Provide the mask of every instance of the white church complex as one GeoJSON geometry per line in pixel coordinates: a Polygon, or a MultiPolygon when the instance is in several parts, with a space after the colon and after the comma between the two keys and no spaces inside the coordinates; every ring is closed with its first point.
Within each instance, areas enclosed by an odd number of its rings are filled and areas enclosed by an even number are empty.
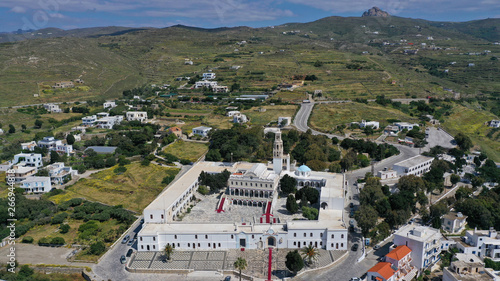
{"type": "Polygon", "coordinates": [[[304,165],[296,169],[290,162],[290,155],[283,155],[283,143],[281,139],[281,132],[277,132],[275,138],[272,164],[238,162],[234,163],[208,162],[199,162],[161,193],[144,211],[144,226],[138,234],[138,251],[162,251],[167,243],[180,250],[197,249],[205,250],[212,249],[222,250],[229,249],[262,249],[270,247],[279,248],[300,248],[309,245],[328,250],[346,250],[348,233],[344,209],[345,195],[343,175],[324,172],[314,172],[304,165]],[[279,198],[279,181],[285,174],[297,179],[299,189],[306,186],[314,187],[320,192],[319,207],[319,215],[317,220],[293,217],[285,209],[284,198],[279,198]],[[225,170],[231,172],[226,189],[213,201],[204,199],[196,205],[210,204],[202,210],[187,212],[190,205],[194,204],[195,194],[199,186],[198,178],[202,171],[214,174],[225,170]]]}

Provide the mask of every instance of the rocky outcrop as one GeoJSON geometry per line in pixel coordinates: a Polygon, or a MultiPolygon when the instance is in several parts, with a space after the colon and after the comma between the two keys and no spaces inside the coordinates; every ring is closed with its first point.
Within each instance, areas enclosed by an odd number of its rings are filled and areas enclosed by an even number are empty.
{"type": "Polygon", "coordinates": [[[374,7],[370,9],[362,14],[362,17],[368,17],[366,16],[377,17],[386,17],[390,16],[389,13],[386,12],[377,7],[374,7]]]}

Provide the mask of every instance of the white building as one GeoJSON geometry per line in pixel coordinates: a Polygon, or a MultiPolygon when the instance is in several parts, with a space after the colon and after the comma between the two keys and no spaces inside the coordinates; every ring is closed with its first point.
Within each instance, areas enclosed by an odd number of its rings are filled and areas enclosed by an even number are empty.
{"type": "Polygon", "coordinates": [[[202,74],[203,80],[212,80],[216,78],[216,74],[212,72],[208,72],[210,73],[204,73],[202,74]]]}
{"type": "Polygon", "coordinates": [[[61,140],[58,140],[53,137],[44,137],[42,140],[38,141],[38,146],[43,148],[47,148],[50,151],[55,151],[61,153],[63,153],[69,155],[73,153],[73,149],[72,145],[67,144],[63,144],[61,140]]]}
{"type": "Polygon", "coordinates": [[[336,174],[320,172],[310,172],[298,173],[305,183],[309,177],[313,179],[323,177],[323,186],[317,186],[321,190],[319,215],[317,220],[285,220],[281,218],[281,213],[277,212],[278,184],[280,177],[285,174],[296,175],[292,170],[281,170],[286,159],[283,155],[281,138],[279,133],[275,141],[273,156],[276,168],[271,169],[264,164],[238,163],[198,162],[152,202],[144,211],[144,226],[138,234],[138,251],[158,251],[164,248],[167,243],[175,246],[176,249],[240,249],[290,248],[299,249],[307,245],[330,250],[347,250],[347,229],[343,217],[344,202],[343,177],[336,174]],[[176,220],[190,205],[199,186],[198,178],[202,171],[209,174],[220,173],[225,170],[231,173],[228,182],[228,187],[219,200],[215,210],[206,210],[206,212],[214,212],[214,216],[208,214],[195,223],[185,223],[176,220]],[[256,216],[241,217],[232,215],[233,210],[239,214],[243,211],[242,207],[250,213],[253,208],[256,216]]]}
{"type": "Polygon", "coordinates": [[[212,91],[215,93],[225,93],[229,92],[229,90],[228,86],[224,86],[216,85],[217,86],[212,86],[212,91]]]}
{"type": "Polygon", "coordinates": [[[443,269],[443,281],[496,281],[499,279],[497,274],[495,274],[491,269],[485,271],[484,262],[476,256],[471,254],[456,253],[449,267],[443,269]]]}
{"type": "Polygon", "coordinates": [[[102,118],[97,121],[96,126],[97,128],[108,129],[113,129],[114,124],[115,125],[119,125],[123,120],[123,116],[112,116],[110,117],[106,117],[102,118]]]}
{"type": "Polygon", "coordinates": [[[382,180],[390,179],[395,178],[397,178],[397,172],[393,170],[389,169],[385,169],[381,171],[378,171],[377,173],[377,177],[378,177],[382,180]]]}
{"type": "Polygon", "coordinates": [[[13,159],[12,164],[18,164],[31,167],[36,167],[36,168],[44,166],[43,165],[42,158],[42,154],[38,154],[30,153],[32,154],[24,153],[19,153],[21,154],[16,154],[13,159]]]}
{"type": "Polygon", "coordinates": [[[48,166],[47,168],[51,182],[51,183],[56,184],[62,184],[67,180],[72,177],[78,174],[76,170],[73,170],[72,167],[65,167],[64,163],[60,162],[56,162],[48,166]]]}
{"type": "Polygon", "coordinates": [[[203,137],[207,137],[208,135],[208,134],[212,128],[210,127],[201,126],[199,127],[193,128],[192,131],[193,135],[198,135],[203,137]]]}
{"type": "Polygon", "coordinates": [[[43,105],[46,110],[53,113],[60,113],[63,111],[58,107],[60,106],[52,103],[48,103],[50,104],[45,104],[43,105]]]}
{"type": "Polygon", "coordinates": [[[51,184],[50,177],[44,177],[32,176],[27,178],[20,183],[20,187],[24,189],[26,193],[44,193],[49,192],[52,188],[51,184]]]}
{"type": "Polygon", "coordinates": [[[131,111],[133,112],[126,112],[126,117],[127,121],[138,121],[142,122],[146,121],[147,117],[147,112],[131,111]]]}
{"type": "Polygon", "coordinates": [[[87,116],[82,118],[82,126],[90,127],[94,126],[94,124],[97,120],[97,116],[95,115],[91,115],[93,116],[87,116]]]}
{"type": "Polygon", "coordinates": [[[413,129],[413,128],[418,126],[418,124],[405,122],[397,122],[399,123],[394,123],[399,129],[399,131],[401,131],[405,129],[409,131],[413,129]]]}
{"type": "Polygon", "coordinates": [[[217,81],[199,81],[195,83],[195,87],[196,89],[205,87],[209,88],[213,88],[217,86],[217,81]]]}
{"type": "Polygon", "coordinates": [[[399,176],[411,175],[415,175],[420,176],[429,171],[434,158],[421,155],[418,155],[405,160],[404,160],[393,165],[393,170],[396,171],[399,176]]]}
{"type": "Polygon", "coordinates": [[[479,230],[475,229],[466,231],[466,236],[461,238],[463,243],[457,243],[456,246],[461,253],[472,254],[476,255],[482,259],[487,257],[494,261],[500,261],[500,236],[494,228],[490,228],[490,230],[479,230]]]}
{"type": "Polygon", "coordinates": [[[35,141],[30,141],[32,142],[22,143],[21,142],[21,146],[22,150],[25,150],[34,151],[34,150],[37,145],[35,141]]]}
{"type": "Polygon", "coordinates": [[[37,169],[36,167],[32,167],[19,165],[15,165],[12,167],[14,171],[14,179],[16,183],[20,182],[26,179],[35,175],[37,171],[37,169]]]}
{"type": "Polygon", "coordinates": [[[449,233],[454,234],[459,234],[464,230],[467,223],[467,216],[465,216],[460,212],[449,212],[449,213],[442,216],[442,226],[443,230],[449,233]]]}
{"type": "Polygon", "coordinates": [[[233,117],[233,115],[237,114],[241,114],[241,112],[239,111],[228,111],[227,114],[228,117],[233,117]]]}
{"type": "Polygon", "coordinates": [[[393,241],[396,246],[404,245],[411,249],[411,265],[415,266],[419,270],[424,269],[433,264],[440,259],[441,247],[441,242],[442,236],[439,230],[429,227],[409,224],[399,229],[394,235],[394,239],[393,241]]]}
{"type": "Polygon", "coordinates": [[[108,117],[109,115],[109,113],[107,112],[100,112],[96,114],[98,118],[98,121],[100,117],[101,118],[108,117]]]}
{"type": "Polygon", "coordinates": [[[500,126],[500,120],[493,120],[491,121],[490,121],[489,125],[490,127],[499,128],[500,126]]]}
{"type": "Polygon", "coordinates": [[[237,123],[242,124],[248,122],[248,119],[246,115],[239,113],[233,115],[233,123],[237,123]]]}
{"type": "Polygon", "coordinates": [[[368,126],[368,127],[372,127],[374,130],[379,129],[379,122],[375,121],[369,121],[367,122],[366,120],[362,120],[360,124],[359,122],[359,127],[362,128],[364,128],[368,126]]]}
{"type": "Polygon", "coordinates": [[[115,102],[113,101],[108,101],[104,103],[103,102],[103,107],[104,109],[108,109],[109,107],[109,109],[113,108],[117,106],[115,102]]]}
{"type": "Polygon", "coordinates": [[[292,119],[291,117],[278,117],[278,125],[282,127],[283,127],[291,125],[292,119]]]}

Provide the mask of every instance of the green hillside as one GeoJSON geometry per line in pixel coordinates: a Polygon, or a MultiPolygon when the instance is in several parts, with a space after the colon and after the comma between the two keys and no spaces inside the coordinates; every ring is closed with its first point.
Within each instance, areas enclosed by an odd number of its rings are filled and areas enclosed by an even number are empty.
{"type": "Polygon", "coordinates": [[[442,23],[396,17],[330,17],[307,23],[292,23],[263,28],[242,27],[209,29],[181,26],[158,29],[133,29],[121,27],[108,27],[71,30],[45,29],[40,33],[57,37],[0,44],[0,81],[0,94],[7,98],[0,100],[0,107],[56,101],[70,101],[118,97],[123,90],[150,83],[165,83],[177,87],[186,82],[175,81],[176,76],[191,77],[211,69],[217,72],[219,84],[226,85],[239,84],[241,93],[259,93],[273,89],[279,84],[301,82],[306,75],[313,75],[318,79],[309,81],[296,90],[299,94],[321,89],[326,97],[334,99],[373,98],[382,94],[391,97],[453,96],[447,88],[466,96],[496,94],[500,88],[499,66],[500,46],[491,43],[498,38],[499,20],[487,20],[462,23],[442,23]],[[75,80],[80,78],[86,82],[72,89],[52,90],[51,86],[58,81],[75,80]],[[404,52],[417,49],[418,53],[409,55],[404,52]],[[185,65],[185,59],[193,61],[193,65],[185,65]],[[238,70],[232,66],[242,66],[238,70]]]}

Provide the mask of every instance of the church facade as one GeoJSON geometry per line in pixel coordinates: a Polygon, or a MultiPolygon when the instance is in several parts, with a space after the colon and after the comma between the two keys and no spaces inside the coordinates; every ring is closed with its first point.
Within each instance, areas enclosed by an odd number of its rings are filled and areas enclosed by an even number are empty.
{"type": "Polygon", "coordinates": [[[240,248],[259,249],[270,247],[297,249],[309,245],[329,250],[346,250],[348,233],[344,209],[345,204],[343,178],[341,174],[311,171],[306,165],[296,168],[290,161],[290,155],[283,155],[283,144],[279,130],[275,135],[273,150],[273,162],[268,164],[240,162],[236,163],[198,162],[193,167],[159,195],[144,211],[144,226],[138,234],[138,251],[160,251],[169,243],[177,249],[200,249],[204,250],[213,249],[219,250],[240,248]],[[230,216],[233,208],[254,208],[261,211],[260,215],[234,218],[234,222],[228,223],[228,217],[222,222],[208,220],[196,223],[189,223],[177,220],[185,212],[195,197],[195,193],[199,186],[198,178],[202,171],[209,173],[219,173],[225,170],[231,172],[226,189],[219,199],[213,211],[218,216],[230,216]],[[294,220],[280,213],[282,207],[278,205],[279,181],[285,174],[297,179],[299,189],[306,186],[315,188],[320,192],[318,220],[294,220]]]}

